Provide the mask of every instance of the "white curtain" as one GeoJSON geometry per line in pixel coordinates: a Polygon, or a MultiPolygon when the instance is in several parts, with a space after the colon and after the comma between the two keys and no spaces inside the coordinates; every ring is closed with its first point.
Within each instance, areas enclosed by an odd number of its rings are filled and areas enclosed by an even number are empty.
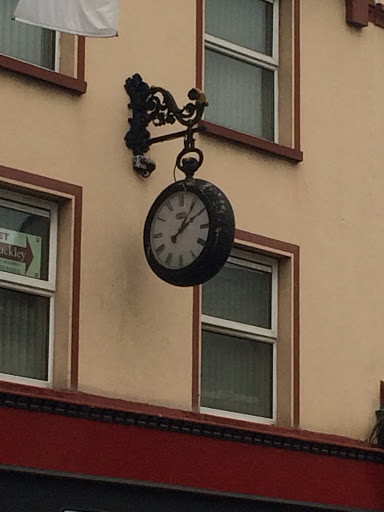
{"type": "Polygon", "coordinates": [[[273,33],[273,5],[263,0],[206,0],[206,33],[210,34],[225,40],[267,55],[272,55],[273,33]]]}
{"type": "Polygon", "coordinates": [[[238,131],[270,140],[274,140],[274,72],[258,66],[252,65],[210,50],[205,51],[205,92],[209,102],[205,117],[206,120],[238,131]]]}
{"type": "Polygon", "coordinates": [[[47,380],[48,374],[48,351],[49,329],[49,298],[8,289],[0,288],[0,373],[32,378],[42,380],[47,380]]]}
{"type": "Polygon", "coordinates": [[[251,53],[254,57],[259,54],[272,56],[273,42],[273,4],[262,0],[206,0],[205,6],[207,39],[205,57],[205,92],[209,102],[209,106],[204,117],[207,121],[245,133],[273,141],[275,134],[275,71],[259,65],[257,59],[249,64],[249,49],[256,53],[251,53]],[[235,58],[226,54],[225,48],[228,42],[238,45],[239,56],[235,58]],[[221,45],[209,39],[209,35],[221,39],[221,45]]]}
{"type": "Polygon", "coordinates": [[[261,417],[272,417],[273,363],[273,345],[203,330],[202,345],[201,403],[202,406],[220,410],[224,410],[261,417]]]}
{"type": "Polygon", "coordinates": [[[264,328],[271,328],[272,275],[272,273],[227,263],[216,277],[204,284],[203,289],[203,314],[215,317],[264,328]]]}

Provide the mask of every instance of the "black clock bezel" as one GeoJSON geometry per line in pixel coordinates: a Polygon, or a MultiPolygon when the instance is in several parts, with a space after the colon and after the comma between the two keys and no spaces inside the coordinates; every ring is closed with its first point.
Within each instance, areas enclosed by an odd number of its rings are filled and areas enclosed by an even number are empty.
{"type": "Polygon", "coordinates": [[[223,192],[213,184],[204,180],[188,178],[176,182],[165,188],[155,200],[148,213],[144,228],[144,250],[147,261],[154,273],[162,280],[172,285],[186,287],[204,283],[216,275],[226,262],[233,246],[235,231],[235,220],[232,206],[223,192]],[[195,194],[203,203],[207,210],[209,221],[209,229],[206,243],[201,253],[190,265],[180,269],[170,269],[163,266],[154,256],[150,242],[151,227],[157,212],[162,203],[172,195],[181,191],[188,191],[195,194]]]}

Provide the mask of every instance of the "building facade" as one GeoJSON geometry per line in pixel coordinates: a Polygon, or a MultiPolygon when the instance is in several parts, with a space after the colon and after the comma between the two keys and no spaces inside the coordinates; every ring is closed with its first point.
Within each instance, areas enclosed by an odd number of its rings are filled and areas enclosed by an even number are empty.
{"type": "MultiPolygon", "coordinates": [[[[3,120],[0,141],[0,479],[0,509],[6,511],[119,512],[136,508],[227,508],[280,511],[288,509],[384,510],[384,454],[370,434],[378,430],[376,413],[384,402],[381,391],[384,319],[381,306],[384,209],[382,205],[382,123],[384,108],[380,99],[384,68],[379,48],[384,45],[384,11],[381,3],[365,0],[215,0],[121,2],[119,38],[80,38],[10,21],[14,0],[4,0],[0,10],[0,112],[3,120]],[[182,138],[152,145],[148,154],[157,168],[146,180],[133,169],[133,152],[123,143],[132,113],[124,83],[137,72],[148,83],[171,91],[179,107],[188,103],[187,92],[194,87],[204,90],[209,104],[195,141],[205,160],[195,177],[215,183],[231,201],[236,221],[235,244],[225,267],[211,280],[201,286],[175,287],[160,280],[148,266],[143,248],[143,228],[148,211],[160,192],[182,174],[174,166],[183,145],[182,138]]],[[[186,218],[195,206],[175,197],[168,208],[186,218]]],[[[152,138],[180,130],[176,124],[149,128],[152,138]]],[[[160,254],[162,232],[156,232],[155,250],[160,254]]],[[[171,265],[173,253],[158,257],[171,265]]]]}

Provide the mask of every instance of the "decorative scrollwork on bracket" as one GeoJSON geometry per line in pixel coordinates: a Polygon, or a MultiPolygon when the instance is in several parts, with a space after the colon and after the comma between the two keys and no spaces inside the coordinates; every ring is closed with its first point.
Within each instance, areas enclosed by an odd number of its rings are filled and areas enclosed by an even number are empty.
{"type": "Polygon", "coordinates": [[[188,98],[196,103],[189,103],[180,109],[177,105],[172,94],[168,91],[160,87],[153,87],[149,89],[148,104],[149,118],[155,126],[160,126],[166,124],[174,124],[176,120],[181,124],[187,127],[191,127],[198,123],[201,119],[205,108],[208,104],[204,93],[196,88],[191,89],[188,94],[188,98]],[[158,98],[160,94],[163,98],[158,98]]]}
{"type": "Polygon", "coordinates": [[[143,176],[149,176],[155,167],[155,163],[143,155],[148,151],[151,144],[181,137],[185,138],[185,147],[194,147],[193,135],[200,128],[193,128],[201,120],[205,108],[208,104],[204,93],[196,88],[191,89],[188,94],[189,102],[182,108],[178,107],[172,94],[164,88],[156,86],[151,87],[143,81],[138,73],[125,81],[125,88],[131,100],[128,107],[132,109],[132,117],[128,119],[130,128],[125,137],[125,142],[128,148],[132,149],[134,154],[134,168],[143,176]],[[162,126],[168,124],[173,124],[177,121],[186,127],[185,131],[151,139],[147,127],[152,122],[154,126],[162,126]],[[150,163],[150,169],[146,163],[150,163]]]}

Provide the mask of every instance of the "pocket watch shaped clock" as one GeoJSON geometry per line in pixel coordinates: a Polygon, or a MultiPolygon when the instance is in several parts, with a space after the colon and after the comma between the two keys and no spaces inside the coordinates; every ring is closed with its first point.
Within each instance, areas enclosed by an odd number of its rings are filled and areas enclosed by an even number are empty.
{"type": "Polygon", "coordinates": [[[153,204],[146,219],[144,231],[144,245],[146,258],[150,266],[157,276],[168,283],[178,286],[192,286],[208,281],[221,269],[228,257],[233,245],[235,229],[235,223],[233,210],[229,201],[221,190],[209,182],[198,179],[188,178],[172,184],[162,191],[153,204]]]}

